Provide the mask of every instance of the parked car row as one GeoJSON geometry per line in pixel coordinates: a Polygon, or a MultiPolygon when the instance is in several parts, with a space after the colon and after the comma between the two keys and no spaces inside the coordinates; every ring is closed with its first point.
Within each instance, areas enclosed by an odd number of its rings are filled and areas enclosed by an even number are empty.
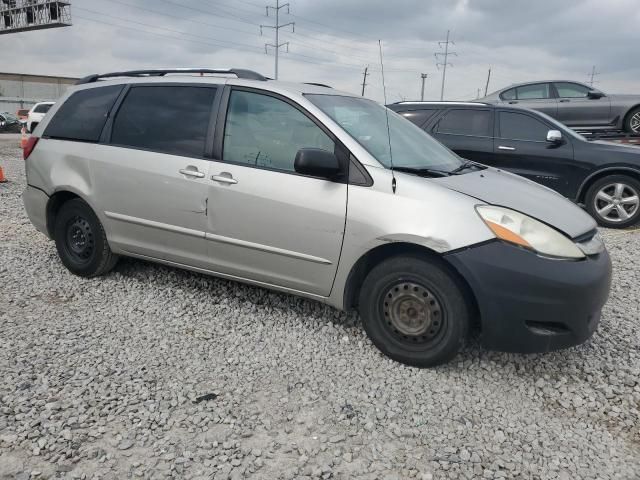
{"type": "Polygon", "coordinates": [[[513,85],[497,91],[479,100],[486,103],[493,103],[503,105],[515,105],[540,111],[556,119],[569,127],[588,130],[609,129],[623,130],[633,134],[640,134],[640,95],[625,95],[607,94],[590,86],[574,81],[540,81],[513,85]]]}
{"type": "MultiPolygon", "coordinates": [[[[281,83],[247,70],[192,70],[123,72],[85,77],[65,95],[36,128],[24,151],[27,185],[22,197],[29,217],[38,230],[54,240],[62,263],[73,273],[88,278],[108,272],[121,256],[130,256],[288,292],[321,301],[340,309],[358,309],[366,332],[381,352],[398,361],[422,367],[449,361],[460,350],[472,327],[479,324],[483,345],[494,349],[523,352],[547,351],[582,343],[594,333],[610,288],[611,262],[591,216],[561,195],[517,175],[464,160],[406,119],[371,100],[317,85],[281,83]],[[172,122],[189,111],[191,123],[172,122]],[[193,74],[234,74],[238,79],[193,74]]],[[[475,105],[459,120],[492,145],[496,109],[475,105]]],[[[431,111],[414,108],[415,115],[446,120],[451,111],[439,107],[431,111]]],[[[566,147],[561,131],[541,140],[550,149],[566,147]]],[[[533,117],[500,123],[502,130],[533,117]]]]}
{"type": "Polygon", "coordinates": [[[464,158],[521,175],[550,188],[575,202],[584,206],[601,226],[623,228],[637,223],[640,217],[640,148],[600,141],[591,142],[542,112],[500,104],[443,102],[400,102],[389,106],[464,158]]]}
{"type": "Polygon", "coordinates": [[[2,112],[0,115],[0,133],[16,133],[20,132],[22,124],[19,118],[12,114],[7,112],[2,112]]]}

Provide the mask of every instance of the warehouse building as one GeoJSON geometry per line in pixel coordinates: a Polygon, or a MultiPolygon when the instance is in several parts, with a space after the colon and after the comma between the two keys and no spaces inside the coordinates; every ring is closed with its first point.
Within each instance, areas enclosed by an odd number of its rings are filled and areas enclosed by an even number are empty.
{"type": "Polygon", "coordinates": [[[43,101],[55,101],[63,95],[69,86],[74,85],[78,78],[10,73],[4,73],[0,72],[0,112],[8,112],[15,113],[18,109],[29,108],[36,103],[43,101]]]}

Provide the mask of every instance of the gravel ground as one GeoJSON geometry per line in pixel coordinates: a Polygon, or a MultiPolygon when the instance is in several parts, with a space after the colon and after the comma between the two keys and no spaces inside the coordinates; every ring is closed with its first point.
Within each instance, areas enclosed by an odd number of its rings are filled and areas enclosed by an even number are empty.
{"type": "Polygon", "coordinates": [[[639,313],[640,233],[603,231],[614,261],[615,278],[601,326],[589,344],[547,355],[513,355],[486,351],[473,344],[451,364],[431,370],[412,369],[386,359],[370,344],[355,315],[346,315],[321,304],[236,283],[134,260],[122,260],[112,274],[90,281],[70,275],[58,260],[53,243],[34,230],[26,215],[19,196],[24,186],[23,164],[13,143],[0,142],[0,163],[11,182],[0,187],[0,478],[258,478],[452,479],[465,478],[576,479],[640,478],[640,333],[639,313]]]}

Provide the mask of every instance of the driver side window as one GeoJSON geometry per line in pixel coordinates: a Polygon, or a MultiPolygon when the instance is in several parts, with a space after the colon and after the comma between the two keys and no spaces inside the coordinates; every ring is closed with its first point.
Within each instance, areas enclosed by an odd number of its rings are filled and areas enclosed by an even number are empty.
{"type": "Polygon", "coordinates": [[[577,84],[563,82],[559,82],[554,84],[560,98],[586,98],[590,89],[584,86],[577,84]]]}
{"type": "Polygon", "coordinates": [[[317,148],[333,153],[335,146],[333,140],[302,112],[288,103],[272,96],[244,91],[236,90],[231,92],[227,113],[223,146],[223,161],[290,172],[294,172],[294,160],[299,149],[306,148],[317,148]]]}

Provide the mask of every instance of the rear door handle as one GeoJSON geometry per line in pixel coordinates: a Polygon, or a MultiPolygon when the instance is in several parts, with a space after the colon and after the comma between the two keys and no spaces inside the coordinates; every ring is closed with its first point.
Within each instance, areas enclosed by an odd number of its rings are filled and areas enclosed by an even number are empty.
{"type": "Polygon", "coordinates": [[[203,178],[205,177],[205,173],[198,171],[197,168],[193,167],[182,169],[180,169],[179,172],[180,173],[187,176],[198,178],[203,178]]]}
{"type": "Polygon", "coordinates": [[[519,102],[517,101],[510,101],[507,103],[512,104],[516,104],[519,102]]]}
{"type": "Polygon", "coordinates": [[[571,101],[567,99],[566,99],[562,99],[558,101],[561,103],[567,103],[571,101]]]}
{"type": "Polygon", "coordinates": [[[239,182],[238,181],[228,174],[225,175],[223,171],[223,174],[211,176],[211,180],[222,183],[229,184],[236,184],[239,182]]]}
{"type": "Polygon", "coordinates": [[[500,145],[498,148],[499,150],[514,151],[517,149],[513,147],[500,145]]]}

